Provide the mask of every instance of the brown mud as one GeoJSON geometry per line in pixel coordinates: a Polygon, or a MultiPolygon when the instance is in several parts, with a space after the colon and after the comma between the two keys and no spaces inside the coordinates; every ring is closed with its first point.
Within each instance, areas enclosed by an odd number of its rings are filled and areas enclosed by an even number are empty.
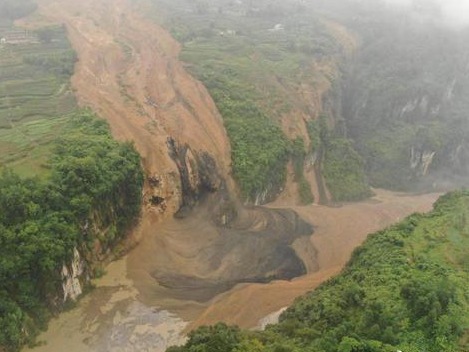
{"type": "MultiPolygon", "coordinates": [[[[320,284],[340,272],[350,257],[352,251],[366,239],[367,235],[399,221],[412,213],[429,211],[440,194],[426,194],[420,195],[402,194],[381,190],[374,190],[375,195],[371,200],[355,203],[349,203],[333,207],[317,205],[291,207],[302,217],[314,225],[314,234],[309,237],[301,237],[294,242],[293,247],[308,269],[308,274],[289,281],[281,280],[263,284],[238,285],[231,290],[216,297],[207,306],[191,324],[190,328],[220,321],[239,325],[246,328],[253,328],[259,325],[259,321],[270,314],[290,305],[295,298],[312,290],[320,284]]],[[[274,203],[271,207],[284,207],[285,203],[274,203]]]]}
{"type": "Polygon", "coordinates": [[[222,121],[212,100],[203,85],[188,74],[178,60],[179,46],[164,29],[145,19],[134,10],[130,0],[83,0],[79,1],[39,0],[40,21],[62,22],[66,27],[79,60],[71,83],[81,105],[90,107],[109,122],[114,136],[119,139],[133,141],[142,158],[147,180],[145,187],[145,203],[140,224],[131,238],[139,244],[127,257],[110,265],[104,278],[97,282],[98,287],[79,302],[76,308],[63,314],[52,322],[48,332],[40,337],[48,345],[37,347],[38,351],[141,351],[163,351],[168,344],[182,342],[180,333],[185,329],[221,320],[250,328],[258,325],[260,319],[290,304],[294,298],[310,290],[339,271],[349,257],[353,249],[363,241],[367,234],[388,225],[413,212],[429,210],[437,195],[406,196],[379,191],[373,201],[345,205],[335,208],[319,206],[292,207],[288,197],[269,207],[244,208],[232,196],[234,187],[229,175],[230,147],[222,121]],[[189,205],[178,218],[172,218],[184,205],[189,205]],[[194,193],[190,199],[183,199],[188,189],[194,193]],[[209,177],[215,170],[217,175],[214,180],[209,177]],[[314,235],[309,224],[314,224],[314,235]]]}
{"type": "MultiPolygon", "coordinates": [[[[197,326],[223,321],[246,328],[255,328],[275,321],[280,310],[292,303],[295,298],[312,290],[326,280],[340,272],[353,250],[365,240],[368,234],[398,221],[414,212],[428,211],[439,194],[413,195],[398,194],[381,190],[375,190],[376,196],[368,201],[333,207],[315,205],[293,208],[305,219],[315,224],[314,235],[297,237],[292,246],[305,265],[307,274],[291,280],[275,280],[269,283],[241,283],[205,302],[198,302],[189,297],[194,287],[188,287],[186,292],[181,288],[180,296],[175,295],[173,290],[158,285],[152,274],[164,268],[194,276],[202,272],[212,272],[212,279],[217,277],[218,272],[203,269],[208,263],[201,260],[204,256],[203,245],[189,238],[195,233],[205,232],[206,227],[202,211],[182,220],[176,219],[165,221],[134,250],[126,257],[110,265],[105,276],[97,282],[97,288],[79,301],[76,308],[62,314],[50,324],[49,330],[39,338],[47,343],[33,350],[41,352],[62,352],[65,345],[70,352],[132,351],[164,351],[168,345],[182,343],[184,333],[197,326]],[[164,267],[159,266],[168,259],[164,267]]],[[[208,288],[203,289],[204,298],[212,295],[208,288]]],[[[211,242],[208,233],[206,244],[211,242]]],[[[273,204],[274,208],[284,204],[273,204]]]]}
{"type": "Polygon", "coordinates": [[[305,274],[307,269],[303,262],[291,247],[294,242],[303,237],[309,238],[313,228],[291,210],[256,207],[241,211],[229,227],[218,226],[211,221],[211,213],[208,206],[200,205],[186,218],[168,220],[156,228],[145,230],[146,235],[139,246],[128,255],[129,276],[133,279],[144,301],[150,304],[157,304],[162,295],[178,300],[194,301],[202,303],[210,300],[216,295],[229,289],[239,283],[258,282],[266,282],[277,279],[291,279],[305,274]]]}

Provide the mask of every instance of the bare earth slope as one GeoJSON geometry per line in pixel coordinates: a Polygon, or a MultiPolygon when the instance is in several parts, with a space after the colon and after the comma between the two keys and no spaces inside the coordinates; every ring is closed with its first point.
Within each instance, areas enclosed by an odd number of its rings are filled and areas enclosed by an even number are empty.
{"type": "Polygon", "coordinates": [[[230,148],[220,116],[205,88],[185,72],[177,57],[180,47],[165,30],[144,19],[132,9],[131,0],[83,0],[79,1],[39,0],[41,14],[48,20],[65,24],[79,59],[72,84],[80,104],[91,108],[109,121],[115,138],[134,141],[143,158],[147,179],[146,189],[147,201],[136,237],[141,243],[126,258],[109,266],[107,275],[97,283],[97,289],[80,301],[77,308],[62,315],[51,323],[49,331],[40,337],[48,343],[36,351],[62,351],[66,345],[68,351],[163,351],[168,344],[180,341],[180,333],[192,322],[191,327],[220,320],[253,328],[261,318],[289,304],[297,296],[311,289],[340,270],[354,248],[371,232],[396,221],[412,212],[428,210],[437,195],[402,196],[379,191],[375,201],[348,205],[338,208],[313,206],[284,210],[280,209],[285,203],[266,208],[245,209],[238,207],[239,216],[229,229],[215,225],[211,204],[216,203],[223,194],[212,194],[189,216],[181,220],[171,218],[182,202],[179,162],[171,159],[168,150],[168,138],[189,146],[193,152],[207,152],[216,162],[220,175],[227,183],[228,194],[232,186],[229,176],[230,148]],[[149,205],[148,196],[156,193],[165,199],[165,207],[149,205]],[[300,273],[307,274],[292,281],[275,280],[269,284],[254,284],[248,282],[293,277],[300,273]],[[296,213],[316,226],[313,236],[310,228],[296,213]]]}
{"type": "Polygon", "coordinates": [[[174,138],[181,144],[189,144],[193,149],[206,151],[218,161],[222,175],[226,176],[230,157],[229,143],[220,117],[209,95],[203,86],[187,74],[177,59],[179,46],[166,31],[136,14],[127,0],[71,1],[40,0],[40,13],[52,20],[66,25],[70,39],[79,59],[72,83],[80,105],[90,107],[109,122],[114,136],[119,139],[133,141],[142,157],[148,176],[157,174],[167,181],[161,184],[170,215],[179,206],[180,194],[174,192],[178,183],[176,166],[169,156],[166,146],[168,137],[174,138]]]}

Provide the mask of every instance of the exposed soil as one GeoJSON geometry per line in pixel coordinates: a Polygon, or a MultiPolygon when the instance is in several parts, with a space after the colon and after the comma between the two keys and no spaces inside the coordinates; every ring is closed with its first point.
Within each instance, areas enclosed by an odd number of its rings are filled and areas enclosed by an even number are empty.
{"type": "MultiPolygon", "coordinates": [[[[111,265],[110,273],[101,280],[98,288],[78,304],[78,308],[59,317],[43,337],[49,344],[41,350],[62,351],[65,346],[71,351],[163,351],[167,343],[179,341],[179,333],[186,325],[179,318],[192,322],[191,327],[220,320],[246,327],[256,327],[260,319],[290,304],[294,298],[310,290],[339,271],[355,247],[363,241],[367,234],[391,223],[412,212],[429,210],[437,195],[403,196],[381,191],[373,201],[331,208],[321,206],[295,207],[288,210],[279,209],[293,205],[288,196],[269,208],[244,208],[220,192],[210,194],[192,211],[186,212],[181,220],[172,217],[183,203],[180,169],[167,148],[169,138],[190,147],[195,161],[198,155],[208,155],[215,160],[227,194],[234,188],[229,176],[230,148],[220,116],[205,88],[188,74],[178,60],[179,45],[161,28],[138,15],[132,8],[131,0],[83,0],[79,1],[39,0],[41,14],[50,20],[65,24],[79,59],[72,84],[81,105],[90,107],[109,121],[114,137],[133,141],[142,156],[147,177],[145,193],[148,200],[134,237],[141,243],[122,261],[111,265]],[[223,201],[232,204],[237,217],[225,222],[224,215],[215,221],[213,205],[223,201]],[[311,236],[312,228],[302,218],[313,224],[315,233],[311,236]]],[[[188,171],[186,178],[191,185],[195,182],[188,171]]]]}
{"type": "Polygon", "coordinates": [[[179,45],[166,31],[137,14],[128,0],[95,0],[72,1],[40,0],[40,13],[49,19],[66,25],[72,45],[76,51],[79,59],[71,82],[80,105],[90,107],[109,122],[114,136],[119,139],[133,141],[142,157],[147,175],[157,175],[165,181],[161,186],[168,214],[174,214],[181,202],[178,172],[176,165],[169,155],[166,143],[170,136],[182,145],[187,144],[194,150],[207,152],[217,160],[221,175],[226,176],[230,159],[230,149],[222,121],[211,98],[201,83],[192,78],[178,61],[179,45]]]}

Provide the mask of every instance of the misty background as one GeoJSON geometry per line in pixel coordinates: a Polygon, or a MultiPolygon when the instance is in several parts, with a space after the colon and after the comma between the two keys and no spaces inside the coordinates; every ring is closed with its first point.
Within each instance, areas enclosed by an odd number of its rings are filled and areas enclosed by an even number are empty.
{"type": "Polygon", "coordinates": [[[430,16],[436,19],[438,19],[449,25],[458,27],[467,26],[469,23],[469,1],[465,0],[383,0],[389,5],[403,7],[411,10],[422,15],[430,16]]]}

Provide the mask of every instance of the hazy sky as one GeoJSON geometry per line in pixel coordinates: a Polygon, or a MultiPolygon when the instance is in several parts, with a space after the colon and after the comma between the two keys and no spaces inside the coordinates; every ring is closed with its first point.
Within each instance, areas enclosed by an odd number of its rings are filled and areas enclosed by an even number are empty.
{"type": "Polygon", "coordinates": [[[445,16],[450,21],[456,22],[456,24],[469,24],[469,0],[440,0],[443,7],[443,12],[445,16]]]}
{"type": "MultiPolygon", "coordinates": [[[[436,3],[441,7],[443,16],[444,18],[449,24],[458,26],[463,25],[469,25],[469,0],[432,0],[436,3]]],[[[385,0],[386,2],[402,6],[410,6],[414,3],[421,3],[430,2],[430,0],[385,0]]]]}

